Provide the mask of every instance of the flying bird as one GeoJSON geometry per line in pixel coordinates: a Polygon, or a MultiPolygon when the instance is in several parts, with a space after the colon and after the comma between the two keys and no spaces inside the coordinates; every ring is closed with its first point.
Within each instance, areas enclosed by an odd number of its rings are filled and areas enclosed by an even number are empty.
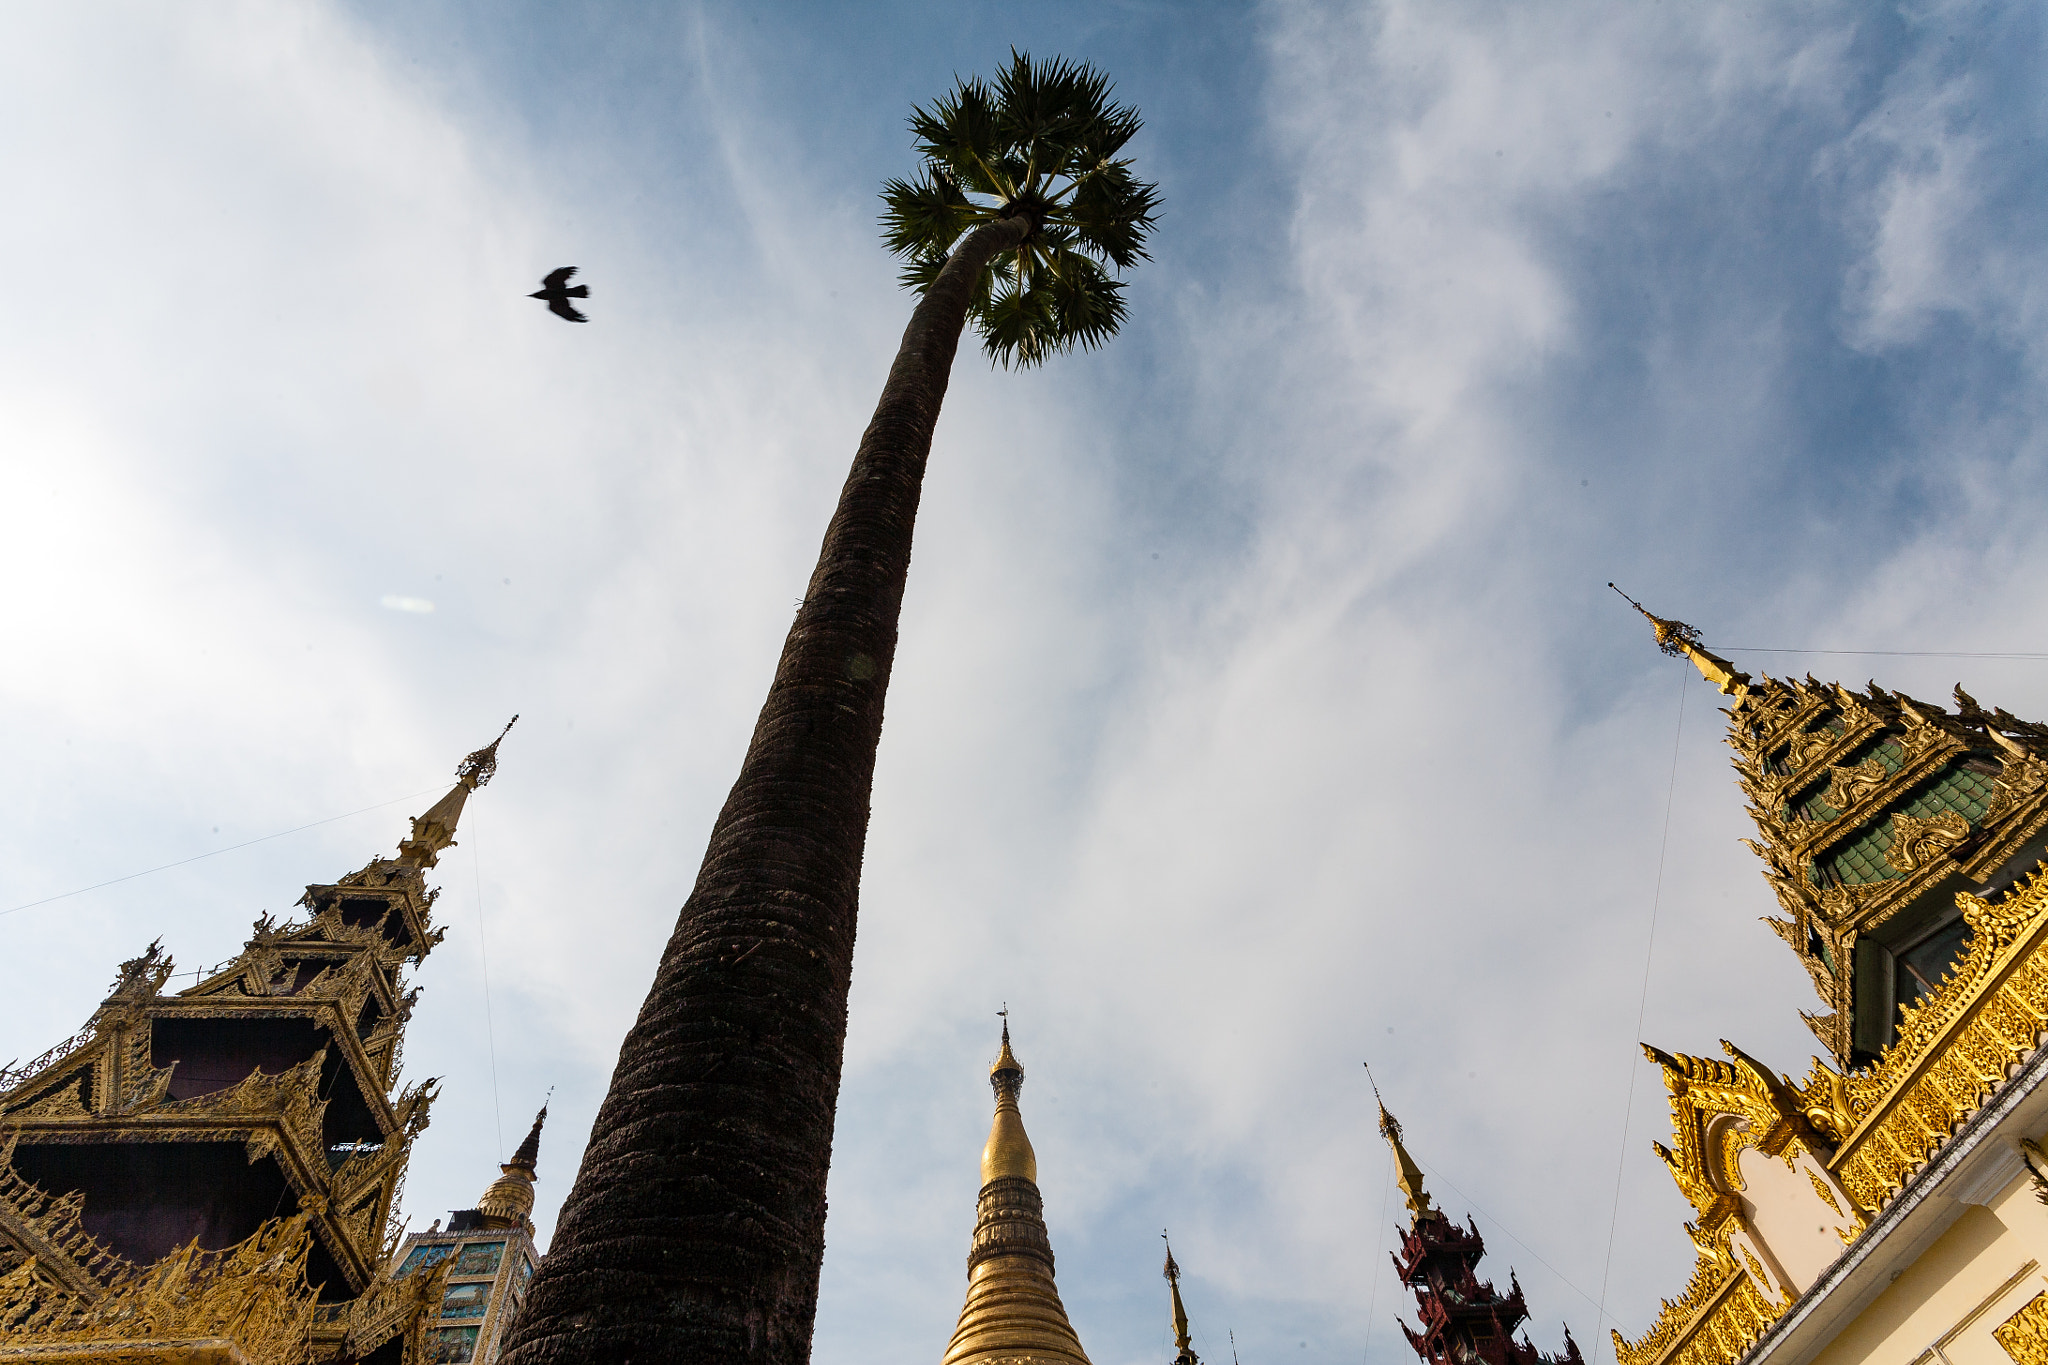
{"type": "Polygon", "coordinates": [[[580,323],[587,322],[588,318],[569,303],[570,298],[588,298],[590,291],[586,285],[568,286],[568,280],[577,273],[577,266],[560,267],[547,274],[542,281],[543,289],[527,296],[545,301],[551,312],[568,321],[580,323]]]}

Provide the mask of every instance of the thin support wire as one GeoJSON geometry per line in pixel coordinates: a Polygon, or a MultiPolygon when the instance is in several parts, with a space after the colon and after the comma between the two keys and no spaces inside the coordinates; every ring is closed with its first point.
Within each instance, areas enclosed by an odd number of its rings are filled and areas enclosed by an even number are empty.
{"type": "Polygon", "coordinates": [[[502,1123],[502,1109],[495,1056],[494,1023],[489,979],[483,895],[481,888],[479,843],[473,826],[465,835],[472,849],[473,872],[475,883],[480,958],[486,1008],[487,1042],[491,1073],[499,1159],[503,1160],[506,1152],[502,1123]]]}
{"type": "Polygon", "coordinates": [[[192,863],[384,808],[439,791],[441,787],[431,787],[420,791],[369,806],[219,849],[213,850],[167,864],[114,878],[85,887],[0,910],[0,916],[8,915],[192,863]]]}
{"type": "MultiPolygon", "coordinates": [[[[1666,803],[1641,984],[1638,1013],[1634,1037],[1639,1041],[1646,1014],[1647,998],[1675,792],[1687,692],[1692,674],[1691,666],[1685,663],[1681,668],[1681,687],[1666,803]]],[[[1618,1220],[1619,1204],[1625,1171],[1634,1094],[1640,1067],[1635,1052],[1641,1044],[1632,1042],[1628,1085],[1614,1193],[1611,1209],[1609,1238],[1603,1272],[1599,1311],[1604,1319],[1618,1220]]]]}
{"type": "MultiPolygon", "coordinates": [[[[1383,1185],[1383,1196],[1374,1253],[1375,1262],[1380,1251],[1384,1249],[1385,1231],[1388,1225],[1387,1216],[1393,1179],[1393,1152],[1390,1144],[1387,1156],[1386,1173],[1383,1185]]],[[[1369,1300],[1369,1311],[1364,1354],[1361,1361],[1368,1360],[1373,1339],[1377,1294],[1380,1283],[1379,1273],[1375,1264],[1372,1279],[1373,1288],[1369,1300]]]]}

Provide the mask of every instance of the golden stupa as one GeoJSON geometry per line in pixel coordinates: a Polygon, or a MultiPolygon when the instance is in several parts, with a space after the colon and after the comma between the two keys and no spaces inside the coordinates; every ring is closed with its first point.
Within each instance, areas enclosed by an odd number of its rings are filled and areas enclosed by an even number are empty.
{"type": "Polygon", "coordinates": [[[1054,1280],[1054,1258],[1043,1219],[1035,1154],[1021,1120],[1017,1099],[1025,1073],[1012,1052],[1005,1019],[1000,1054],[990,1070],[997,1105],[982,1158],[977,1220],[968,1260],[969,1281],[965,1304],[941,1365],[1090,1365],[1061,1301],[1054,1280]]]}

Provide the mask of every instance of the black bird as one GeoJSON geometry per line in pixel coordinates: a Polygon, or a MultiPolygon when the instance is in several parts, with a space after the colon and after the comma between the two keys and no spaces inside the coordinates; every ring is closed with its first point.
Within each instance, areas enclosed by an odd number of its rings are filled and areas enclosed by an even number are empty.
{"type": "Polygon", "coordinates": [[[588,298],[590,291],[586,285],[568,286],[567,281],[577,273],[577,266],[560,267],[546,275],[542,281],[543,289],[527,296],[545,301],[551,312],[568,321],[580,323],[587,322],[588,318],[568,302],[572,298],[588,298]]]}

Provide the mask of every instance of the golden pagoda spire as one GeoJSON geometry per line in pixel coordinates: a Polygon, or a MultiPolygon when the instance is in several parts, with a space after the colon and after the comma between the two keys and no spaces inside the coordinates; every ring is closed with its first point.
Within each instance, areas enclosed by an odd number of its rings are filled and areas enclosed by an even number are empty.
{"type": "Polygon", "coordinates": [[[1373,1088],[1380,1115],[1379,1131],[1390,1144],[1398,1170],[1398,1184],[1405,1196],[1407,1207],[1416,1220],[1443,1219],[1443,1214],[1432,1206],[1431,1198],[1424,1189],[1422,1173],[1403,1145],[1401,1125],[1386,1108],[1367,1064],[1368,1079],[1373,1088]]]}
{"type": "Polygon", "coordinates": [[[496,771],[498,746],[518,719],[516,713],[498,737],[485,747],[468,755],[458,767],[456,785],[424,814],[413,818],[411,836],[400,843],[399,863],[418,869],[436,866],[439,853],[455,845],[454,833],[469,794],[487,784],[496,771]]]}
{"type": "Polygon", "coordinates": [[[1163,1229],[1162,1240],[1167,1241],[1166,1259],[1163,1272],[1170,1285],[1172,1308],[1172,1323],[1178,1353],[1172,1365],[1199,1365],[1199,1360],[1192,1348],[1188,1320],[1178,1286],[1181,1271],[1172,1254],[1167,1234],[1163,1229]]]}
{"type": "Polygon", "coordinates": [[[1699,630],[1683,622],[1657,617],[1611,582],[1607,585],[1619,594],[1654,625],[1658,648],[1669,656],[1689,658],[1701,674],[1724,694],[1741,696],[1749,690],[1751,676],[1737,670],[1726,660],[1708,651],[1699,643],[1699,630]]]}
{"type": "Polygon", "coordinates": [[[989,1074],[997,1106],[981,1161],[982,1183],[978,1198],[977,1221],[968,1259],[968,1290],[958,1323],[941,1365],[984,1365],[1027,1360],[1032,1365],[1090,1365],[1067,1316],[1054,1281],[1054,1259],[1042,1215],[1042,1199],[1036,1184],[1036,1159],[1017,1108],[1024,1072],[1011,1049],[1005,1008],[1001,1050],[989,1074]]]}
{"type": "Polygon", "coordinates": [[[540,1136],[548,1111],[545,1102],[537,1115],[529,1132],[509,1161],[500,1167],[501,1176],[489,1186],[480,1200],[476,1211],[485,1227],[524,1227],[531,1233],[530,1215],[534,1204],[534,1186],[540,1136]]]}

